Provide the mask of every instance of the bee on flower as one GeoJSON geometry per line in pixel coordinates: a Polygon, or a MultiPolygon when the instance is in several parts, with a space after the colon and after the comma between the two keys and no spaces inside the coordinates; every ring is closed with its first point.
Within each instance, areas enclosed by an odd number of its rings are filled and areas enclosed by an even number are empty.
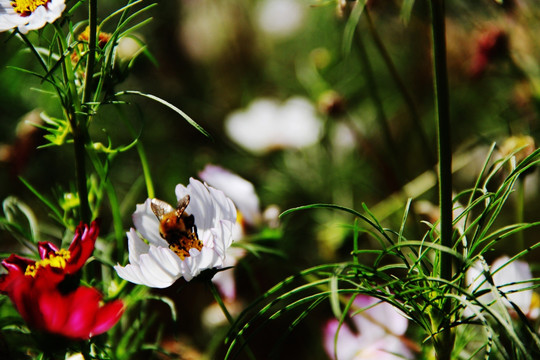
{"type": "Polygon", "coordinates": [[[128,233],[129,262],[126,266],[116,265],[115,269],[120,277],[134,283],[156,288],[165,288],[170,286],[180,278],[190,281],[204,270],[224,268],[226,253],[232,242],[237,213],[233,203],[223,192],[192,178],[187,186],[177,185],[176,190],[177,203],[175,207],[159,199],[147,199],[145,203],[138,205],[132,219],[135,225],[128,233]]]}

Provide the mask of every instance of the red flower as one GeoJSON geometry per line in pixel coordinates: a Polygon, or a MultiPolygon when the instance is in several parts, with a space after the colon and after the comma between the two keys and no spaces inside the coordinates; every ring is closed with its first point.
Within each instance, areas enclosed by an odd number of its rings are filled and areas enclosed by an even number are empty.
{"type": "Polygon", "coordinates": [[[39,251],[41,260],[36,262],[13,254],[7,259],[2,261],[2,265],[7,269],[9,273],[0,277],[0,291],[8,295],[23,318],[29,326],[35,329],[61,335],[73,339],[86,339],[109,330],[118,321],[124,310],[123,304],[119,299],[103,305],[102,296],[96,289],[72,284],[73,275],[78,272],[92,253],[99,230],[97,223],[93,222],[89,227],[82,223],[77,227],[74,239],[68,250],[56,248],[53,244],[46,242],[39,243],[39,251]]]}

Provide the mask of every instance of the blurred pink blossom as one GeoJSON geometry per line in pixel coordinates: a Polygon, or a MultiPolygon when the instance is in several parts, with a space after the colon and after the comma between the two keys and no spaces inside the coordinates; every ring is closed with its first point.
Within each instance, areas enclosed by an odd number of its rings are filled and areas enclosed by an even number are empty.
{"type": "Polygon", "coordinates": [[[325,325],[323,331],[323,345],[329,359],[350,360],[359,360],[370,359],[385,360],[412,359],[413,355],[406,342],[404,336],[408,326],[408,320],[397,310],[391,305],[373,297],[360,295],[355,298],[353,306],[355,310],[360,310],[361,312],[351,314],[351,319],[356,329],[352,329],[344,322],[340,329],[338,319],[330,319],[325,325]],[[336,339],[336,333],[339,332],[336,339]]]}

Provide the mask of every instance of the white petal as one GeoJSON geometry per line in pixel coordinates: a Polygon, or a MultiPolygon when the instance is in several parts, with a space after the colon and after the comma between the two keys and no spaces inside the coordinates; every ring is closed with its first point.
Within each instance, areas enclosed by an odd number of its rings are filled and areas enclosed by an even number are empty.
{"type": "Polygon", "coordinates": [[[151,250],[156,249],[160,249],[156,247],[151,247],[150,253],[141,255],[139,262],[140,264],[141,274],[146,278],[148,286],[160,288],[167,287],[176,281],[180,276],[180,274],[174,274],[169,271],[171,269],[165,269],[159,261],[159,257],[151,250]]]}
{"type": "Polygon", "coordinates": [[[251,225],[255,225],[260,222],[261,215],[260,210],[259,199],[256,194],[253,184],[239,176],[227,170],[215,165],[206,165],[203,171],[199,172],[199,177],[204,181],[213,187],[222,191],[231,199],[242,214],[246,222],[251,225]]]}
{"type": "MultiPolygon", "coordinates": [[[[195,219],[195,223],[198,229],[204,230],[212,228],[215,215],[215,208],[211,197],[207,187],[199,181],[191,178],[190,183],[187,188],[191,198],[190,203],[186,210],[189,214],[193,215],[195,219]]],[[[178,196],[179,192],[177,190],[177,198],[180,199],[178,196]]],[[[180,190],[183,190],[180,185],[180,190]]]]}
{"type": "Polygon", "coordinates": [[[65,0],[52,0],[45,6],[38,6],[34,11],[34,12],[27,16],[21,16],[14,11],[9,1],[2,1],[0,4],[0,31],[4,31],[11,28],[17,27],[21,33],[26,34],[28,31],[38,29],[42,27],[47,23],[51,23],[60,17],[65,9],[65,0]]]}
{"type": "Polygon", "coordinates": [[[158,219],[151,209],[151,199],[147,199],[144,204],[137,204],[136,209],[132,216],[133,222],[138,232],[147,240],[152,244],[156,246],[168,247],[168,243],[160,236],[159,232],[159,228],[160,224],[158,219]]]}
{"type": "Polygon", "coordinates": [[[528,312],[531,305],[533,292],[531,289],[525,290],[521,290],[532,286],[532,282],[525,282],[520,284],[508,285],[517,282],[532,280],[532,274],[528,264],[523,261],[516,260],[504,266],[510,259],[508,256],[503,256],[494,261],[491,267],[491,272],[494,273],[493,278],[494,284],[499,287],[502,292],[507,293],[506,295],[510,301],[514,302],[524,313],[528,312]]]}
{"type": "Polygon", "coordinates": [[[149,249],[149,245],[142,241],[139,236],[132,227],[127,234],[128,241],[129,261],[132,264],[138,264],[140,255],[148,253],[149,249]]]}

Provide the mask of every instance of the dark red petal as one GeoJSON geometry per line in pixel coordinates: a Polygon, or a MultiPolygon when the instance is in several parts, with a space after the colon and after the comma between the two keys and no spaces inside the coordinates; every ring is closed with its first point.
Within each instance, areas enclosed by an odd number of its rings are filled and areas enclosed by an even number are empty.
{"type": "Polygon", "coordinates": [[[96,315],[96,320],[92,332],[92,336],[101,334],[107,331],[115,325],[123,314],[125,307],[121,300],[115,300],[101,307],[96,315]]]}
{"type": "Polygon", "coordinates": [[[5,259],[2,261],[2,265],[10,272],[15,271],[24,273],[26,270],[27,266],[35,264],[35,261],[21,257],[17,255],[13,254],[12,254],[8,257],[10,258],[5,259]]]}
{"type": "Polygon", "coordinates": [[[42,259],[48,258],[50,253],[54,253],[53,254],[59,250],[57,246],[52,243],[48,242],[38,242],[38,249],[41,260],[42,259]]]}
{"type": "Polygon", "coordinates": [[[76,229],[74,239],[69,248],[70,254],[71,256],[65,269],[66,273],[75,273],[83,266],[92,253],[94,249],[95,242],[99,233],[99,227],[97,222],[93,221],[89,227],[85,224],[81,222],[76,229]]]}

